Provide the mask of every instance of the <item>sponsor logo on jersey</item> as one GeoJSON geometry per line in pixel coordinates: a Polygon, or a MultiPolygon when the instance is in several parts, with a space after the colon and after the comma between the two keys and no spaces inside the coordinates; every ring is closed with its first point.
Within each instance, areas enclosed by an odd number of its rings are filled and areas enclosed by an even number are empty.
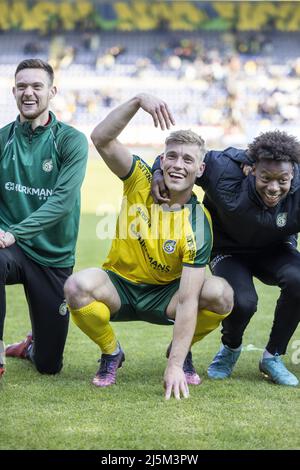
{"type": "Polygon", "coordinates": [[[5,189],[8,191],[14,191],[28,195],[37,196],[41,199],[45,200],[50,196],[52,195],[53,191],[52,189],[38,188],[33,188],[25,186],[22,185],[17,183],[17,184],[13,182],[6,182],[5,185],[5,189]]]}
{"type": "Polygon", "coordinates": [[[283,212],[285,213],[279,213],[276,219],[276,225],[279,227],[284,227],[286,225],[287,221],[287,212],[283,212]]]}
{"type": "Polygon", "coordinates": [[[42,164],[42,169],[46,172],[51,172],[53,169],[53,163],[52,159],[46,159],[48,160],[44,160],[42,164]]]}
{"type": "Polygon", "coordinates": [[[163,246],[163,250],[168,254],[174,253],[176,245],[176,241],[174,240],[168,240],[164,242],[163,246]]]}
{"type": "Polygon", "coordinates": [[[171,268],[171,266],[159,263],[159,262],[152,257],[149,253],[146,242],[142,237],[139,232],[136,231],[133,224],[132,224],[130,228],[132,234],[134,234],[139,243],[141,248],[145,254],[146,258],[149,263],[151,268],[160,272],[170,272],[171,268]]]}

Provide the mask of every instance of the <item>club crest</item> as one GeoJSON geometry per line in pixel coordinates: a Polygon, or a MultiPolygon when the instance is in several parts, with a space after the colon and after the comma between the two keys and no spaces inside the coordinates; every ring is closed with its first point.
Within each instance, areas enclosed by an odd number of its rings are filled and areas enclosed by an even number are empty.
{"type": "Polygon", "coordinates": [[[276,223],[277,227],[284,227],[286,225],[287,221],[287,212],[282,213],[278,214],[278,215],[276,219],[276,223]]]}
{"type": "Polygon", "coordinates": [[[59,314],[63,316],[65,316],[67,314],[68,310],[67,305],[65,300],[60,306],[59,309],[59,314]]]}
{"type": "Polygon", "coordinates": [[[168,254],[174,253],[176,245],[176,241],[174,240],[168,240],[164,242],[163,246],[163,250],[168,254]]]}
{"type": "Polygon", "coordinates": [[[47,172],[51,172],[53,168],[53,161],[50,159],[48,159],[43,161],[42,166],[43,171],[47,172]]]}

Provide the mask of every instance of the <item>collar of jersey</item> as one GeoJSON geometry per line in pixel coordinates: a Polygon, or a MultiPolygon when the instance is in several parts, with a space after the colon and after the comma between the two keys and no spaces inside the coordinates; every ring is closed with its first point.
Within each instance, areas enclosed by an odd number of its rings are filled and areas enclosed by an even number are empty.
{"type": "Polygon", "coordinates": [[[56,118],[54,114],[50,111],[49,110],[49,114],[51,118],[50,122],[47,125],[43,126],[38,126],[33,132],[30,121],[26,121],[22,123],[20,121],[20,116],[17,117],[16,122],[16,128],[20,130],[23,134],[28,136],[33,135],[33,136],[38,135],[47,131],[56,123],[56,118]]]}
{"type": "Polygon", "coordinates": [[[185,204],[180,206],[176,208],[169,207],[167,204],[163,204],[162,207],[164,211],[169,212],[175,212],[183,210],[186,206],[191,204],[194,205],[197,203],[197,197],[195,193],[192,193],[191,197],[190,198],[185,204]]]}

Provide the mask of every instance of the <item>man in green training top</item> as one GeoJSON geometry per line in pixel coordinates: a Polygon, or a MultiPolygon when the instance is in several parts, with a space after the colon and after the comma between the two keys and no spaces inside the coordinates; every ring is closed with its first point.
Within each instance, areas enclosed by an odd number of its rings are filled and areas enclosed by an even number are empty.
{"type": "Polygon", "coordinates": [[[0,378],[4,371],[5,354],[9,356],[31,359],[40,373],[55,374],[62,369],[63,352],[68,329],[69,315],[64,301],[63,286],[73,268],[80,213],[80,188],[84,177],[87,159],[88,147],[87,140],[83,134],[71,127],[57,120],[54,114],[49,111],[49,103],[56,93],[56,88],[53,84],[54,74],[51,66],[38,58],[21,61],[16,70],[13,92],[20,114],[17,119],[0,130],[0,196],[1,200],[0,215],[0,378]],[[5,285],[23,284],[32,324],[32,334],[27,335],[24,341],[7,347],[4,354],[3,333],[5,313],[5,285]]]}

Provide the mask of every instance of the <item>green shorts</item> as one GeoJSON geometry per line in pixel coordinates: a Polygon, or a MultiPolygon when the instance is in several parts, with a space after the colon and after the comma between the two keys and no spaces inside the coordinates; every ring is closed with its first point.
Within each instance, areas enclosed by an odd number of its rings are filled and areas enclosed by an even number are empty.
{"type": "Polygon", "coordinates": [[[150,323],[167,325],[174,324],[174,320],[168,318],[166,314],[166,310],[173,296],[179,287],[180,279],[177,279],[170,283],[164,285],[142,284],[135,284],[110,271],[106,270],[110,279],[117,291],[121,300],[121,308],[111,317],[111,321],[145,321],[150,323]]]}

